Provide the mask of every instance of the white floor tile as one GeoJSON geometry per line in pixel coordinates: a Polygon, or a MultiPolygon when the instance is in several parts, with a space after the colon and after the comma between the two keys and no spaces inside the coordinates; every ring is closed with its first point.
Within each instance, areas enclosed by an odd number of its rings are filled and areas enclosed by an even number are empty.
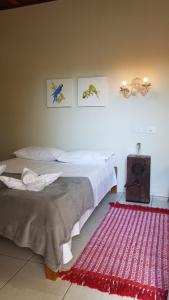
{"type": "MultiPolygon", "coordinates": [[[[2,288],[7,282],[8,281],[16,274],[25,263],[23,260],[20,260],[6,256],[0,255],[0,288],[2,288]]],[[[1,296],[0,299],[2,299],[1,296]]]]}
{"type": "Polygon", "coordinates": [[[37,254],[33,254],[33,255],[29,261],[32,262],[40,263],[43,264],[44,262],[43,257],[42,256],[37,254]]]}
{"type": "Polygon", "coordinates": [[[11,241],[5,238],[1,237],[0,238],[0,254],[8,256],[15,258],[26,260],[28,260],[33,254],[33,252],[27,248],[23,248],[19,247],[16,245],[11,241]]]}
{"type": "Polygon", "coordinates": [[[65,297],[64,296],[64,300],[92,300],[130,300],[135,298],[116,296],[118,295],[109,295],[108,293],[104,293],[97,290],[86,287],[80,286],[73,284],[72,284],[65,297]]]}
{"type": "Polygon", "coordinates": [[[51,281],[46,279],[44,273],[44,267],[40,264],[32,263],[28,262],[20,272],[5,286],[0,291],[0,299],[7,300],[45,300],[61,300],[67,291],[70,286],[69,282],[58,279],[57,281],[51,281]]]}
{"type": "Polygon", "coordinates": [[[157,197],[153,199],[152,203],[152,207],[157,207],[167,209],[169,209],[169,202],[167,198],[165,198],[157,200],[157,197]]]}

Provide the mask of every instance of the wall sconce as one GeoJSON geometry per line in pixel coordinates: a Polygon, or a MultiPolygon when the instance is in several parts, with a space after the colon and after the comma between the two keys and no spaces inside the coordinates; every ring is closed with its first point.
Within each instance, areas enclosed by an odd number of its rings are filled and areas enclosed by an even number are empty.
{"type": "Polygon", "coordinates": [[[144,79],[137,78],[133,79],[131,83],[129,85],[126,81],[122,81],[122,86],[121,84],[120,90],[121,94],[126,98],[130,97],[131,96],[135,96],[139,94],[142,94],[140,95],[145,96],[149,91],[152,85],[149,81],[147,77],[144,77],[144,79]]]}

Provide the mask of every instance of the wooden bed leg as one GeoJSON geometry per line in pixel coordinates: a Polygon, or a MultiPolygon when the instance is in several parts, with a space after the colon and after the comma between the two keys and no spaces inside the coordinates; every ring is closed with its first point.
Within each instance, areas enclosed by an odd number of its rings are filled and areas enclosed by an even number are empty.
{"type": "MultiPolygon", "coordinates": [[[[117,185],[116,185],[111,188],[111,192],[112,194],[116,194],[117,192],[117,185]]],[[[115,170],[116,178],[117,176],[118,170],[116,165],[114,168],[115,170]]]]}
{"type": "Polygon", "coordinates": [[[45,265],[45,270],[46,278],[53,281],[56,281],[59,276],[59,272],[56,272],[52,270],[45,265]]]}
{"type": "Polygon", "coordinates": [[[116,194],[117,192],[117,186],[118,185],[114,186],[111,188],[111,192],[112,194],[116,194]]]}

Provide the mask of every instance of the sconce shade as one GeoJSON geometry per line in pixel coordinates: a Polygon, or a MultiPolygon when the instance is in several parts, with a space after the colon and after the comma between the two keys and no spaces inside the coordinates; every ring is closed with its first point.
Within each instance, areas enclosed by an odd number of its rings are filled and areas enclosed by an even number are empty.
{"type": "Polygon", "coordinates": [[[132,80],[130,84],[126,84],[128,83],[125,81],[123,81],[121,86],[120,89],[121,94],[126,98],[129,98],[131,96],[135,96],[139,94],[142,94],[140,95],[145,96],[149,91],[152,85],[148,80],[148,79],[146,76],[143,80],[140,78],[136,77],[136,78],[132,80]]]}

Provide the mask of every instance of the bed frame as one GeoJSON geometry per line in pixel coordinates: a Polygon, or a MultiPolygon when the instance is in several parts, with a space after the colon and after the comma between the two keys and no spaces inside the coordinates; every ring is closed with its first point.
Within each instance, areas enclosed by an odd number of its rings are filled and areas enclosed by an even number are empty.
{"type": "MultiPolygon", "coordinates": [[[[45,274],[47,279],[54,281],[56,281],[59,276],[59,272],[56,272],[52,270],[48,267],[46,265],[44,266],[45,268],[45,274]]],[[[116,185],[111,188],[111,192],[112,194],[116,194],[117,192],[117,185],[116,185]]],[[[116,166],[115,168],[114,166],[116,175],[117,176],[118,171],[116,166]]]]}

